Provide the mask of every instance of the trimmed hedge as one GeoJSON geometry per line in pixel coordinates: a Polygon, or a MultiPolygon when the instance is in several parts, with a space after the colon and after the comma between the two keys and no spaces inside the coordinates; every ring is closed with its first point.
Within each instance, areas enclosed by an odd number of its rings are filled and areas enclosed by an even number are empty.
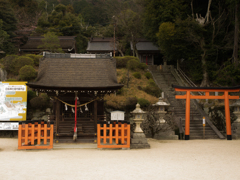
{"type": "Polygon", "coordinates": [[[125,56],[123,57],[115,57],[116,61],[116,67],[119,68],[127,68],[127,64],[129,60],[135,60],[139,62],[139,59],[137,57],[131,56],[125,56]]]}
{"type": "Polygon", "coordinates": [[[135,60],[129,60],[127,63],[127,68],[134,71],[135,70],[137,69],[139,64],[140,64],[139,61],[135,60]]]}
{"type": "Polygon", "coordinates": [[[153,79],[149,79],[148,83],[149,83],[147,86],[143,88],[143,91],[146,92],[146,93],[156,97],[160,97],[161,95],[161,91],[156,84],[153,79]]]}
{"type": "Polygon", "coordinates": [[[150,104],[151,103],[147,100],[143,98],[139,98],[138,100],[138,104],[139,103],[141,108],[144,108],[149,106],[150,104]]]}
{"type": "Polygon", "coordinates": [[[144,74],[147,79],[152,79],[152,74],[149,72],[147,72],[144,74]]]}
{"type": "Polygon", "coordinates": [[[12,73],[14,72],[14,68],[16,60],[18,57],[17,55],[7,55],[7,56],[1,59],[1,63],[3,64],[4,68],[8,73],[12,73]]]}
{"type": "Polygon", "coordinates": [[[37,73],[34,68],[30,65],[26,65],[24,66],[19,70],[19,74],[22,81],[23,80],[28,81],[36,78],[37,77],[37,73]]]}
{"type": "Polygon", "coordinates": [[[144,63],[139,63],[138,68],[144,70],[145,71],[146,70],[148,66],[144,63]]]}
{"type": "Polygon", "coordinates": [[[34,61],[30,58],[25,56],[21,56],[17,58],[15,62],[14,69],[14,74],[17,75],[22,67],[26,65],[34,66],[32,65],[34,65],[34,61]]]}
{"type": "Polygon", "coordinates": [[[27,54],[25,56],[30,58],[34,61],[34,65],[37,66],[39,66],[39,62],[40,58],[44,57],[41,55],[27,54]]]}
{"type": "Polygon", "coordinates": [[[135,72],[134,74],[133,72],[133,76],[138,79],[141,79],[141,74],[139,72],[135,72]]]}

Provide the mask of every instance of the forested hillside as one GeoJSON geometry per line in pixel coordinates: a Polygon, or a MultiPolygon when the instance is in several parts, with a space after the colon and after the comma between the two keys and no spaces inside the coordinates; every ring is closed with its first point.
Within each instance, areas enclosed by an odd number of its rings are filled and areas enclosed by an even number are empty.
{"type": "Polygon", "coordinates": [[[133,42],[134,56],[138,56],[136,49],[136,44],[139,38],[146,38],[152,41],[160,47],[160,51],[169,64],[176,65],[178,60],[181,67],[191,78],[196,83],[201,86],[232,85],[236,85],[240,83],[239,51],[239,22],[240,18],[239,9],[240,0],[174,0],[0,0],[0,50],[6,52],[1,57],[12,54],[18,54],[18,48],[25,43],[28,35],[43,35],[48,32],[52,32],[56,35],[69,36],[77,36],[77,49],[78,53],[85,53],[89,37],[113,37],[115,27],[117,46],[122,55],[131,55],[130,42],[133,42]]]}

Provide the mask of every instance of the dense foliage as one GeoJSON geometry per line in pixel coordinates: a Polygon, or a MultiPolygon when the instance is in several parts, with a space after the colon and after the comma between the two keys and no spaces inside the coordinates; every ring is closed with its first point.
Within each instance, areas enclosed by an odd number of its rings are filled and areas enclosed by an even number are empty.
{"type": "MultiPolygon", "coordinates": [[[[0,49],[7,54],[0,54],[0,56],[15,54],[18,46],[26,42],[26,36],[30,32],[34,35],[43,35],[51,32],[58,36],[76,36],[76,44],[77,52],[82,53],[86,53],[87,42],[90,37],[113,37],[114,33],[116,38],[118,51],[121,56],[134,54],[138,58],[138,52],[136,48],[136,44],[140,38],[146,38],[158,45],[162,54],[169,64],[176,65],[178,60],[181,67],[191,78],[196,83],[202,86],[208,86],[213,84],[228,85],[238,84],[237,72],[239,72],[239,49],[238,45],[239,33],[239,8],[240,0],[214,0],[122,0],[33,0],[0,0],[0,49]],[[231,76],[235,79],[232,81],[225,79],[231,76]],[[233,70],[231,70],[230,64],[232,64],[233,70]]],[[[117,62],[117,66],[125,67],[127,59],[122,59],[123,63],[117,62]]]]}

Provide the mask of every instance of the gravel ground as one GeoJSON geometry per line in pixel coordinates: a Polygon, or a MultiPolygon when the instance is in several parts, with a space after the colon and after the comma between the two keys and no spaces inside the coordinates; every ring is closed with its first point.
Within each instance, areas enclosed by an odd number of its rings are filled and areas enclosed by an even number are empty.
{"type": "Polygon", "coordinates": [[[40,179],[63,180],[76,179],[87,180],[119,180],[117,179],[149,180],[153,179],[170,180],[240,180],[240,140],[234,140],[230,141],[224,140],[196,140],[182,141],[178,140],[164,141],[149,139],[149,143],[152,149],[128,150],[100,150],[92,148],[90,149],[75,149],[77,148],[67,149],[39,150],[17,150],[17,139],[3,138],[0,141],[0,180],[36,180],[40,179]]]}

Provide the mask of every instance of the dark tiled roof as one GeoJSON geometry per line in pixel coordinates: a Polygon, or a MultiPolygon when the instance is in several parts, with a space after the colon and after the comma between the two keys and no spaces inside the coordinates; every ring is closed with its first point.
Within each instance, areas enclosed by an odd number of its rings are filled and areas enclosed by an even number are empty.
{"type": "MultiPolygon", "coordinates": [[[[139,39],[138,43],[136,45],[137,50],[140,51],[159,51],[159,48],[150,41],[143,39],[139,39]]],[[[133,49],[132,46],[132,42],[131,45],[131,50],[133,49]]]]}
{"type": "Polygon", "coordinates": [[[138,42],[136,45],[137,50],[141,51],[145,50],[143,51],[150,51],[148,50],[152,51],[156,51],[159,50],[157,46],[156,46],[151,42],[138,42]]]}
{"type": "MultiPolygon", "coordinates": [[[[103,52],[107,52],[105,51],[109,52],[114,50],[114,39],[111,37],[105,37],[103,38],[91,38],[89,42],[88,43],[87,51],[90,52],[95,51],[93,52],[98,52],[102,51],[103,52]]],[[[117,46],[115,44],[115,50],[117,50],[117,46]]]]}
{"type": "Polygon", "coordinates": [[[41,62],[36,82],[28,83],[28,86],[34,88],[52,88],[75,89],[104,89],[109,88],[118,89],[123,86],[117,83],[115,59],[85,59],[77,58],[79,59],[65,58],[60,59],[56,58],[47,58],[41,62]]]}
{"type": "MultiPolygon", "coordinates": [[[[87,52],[88,51],[113,51],[114,47],[112,46],[114,46],[113,42],[88,42],[87,52]]],[[[115,45],[115,50],[117,50],[116,46],[115,45]]]]}
{"type": "Polygon", "coordinates": [[[91,37],[90,42],[112,42],[115,40],[111,37],[94,37],[96,38],[92,38],[91,37]]]}
{"type": "MultiPolygon", "coordinates": [[[[45,37],[41,36],[29,36],[28,39],[27,43],[19,48],[21,49],[19,50],[24,51],[38,51],[41,50],[37,47],[42,44],[42,39],[45,37]]],[[[77,36],[61,36],[57,37],[59,38],[61,48],[65,51],[68,51],[68,49],[71,49],[75,47],[75,41],[76,43],[75,37],[77,36]]]]}

